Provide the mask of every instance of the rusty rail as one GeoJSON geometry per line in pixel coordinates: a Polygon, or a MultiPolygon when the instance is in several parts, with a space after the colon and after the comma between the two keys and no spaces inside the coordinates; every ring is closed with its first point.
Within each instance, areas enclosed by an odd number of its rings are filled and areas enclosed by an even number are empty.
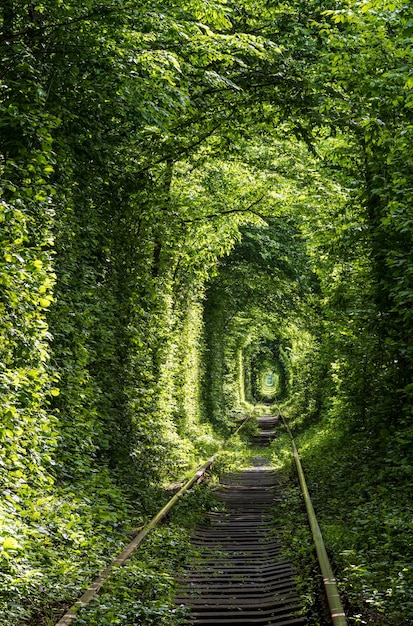
{"type": "Polygon", "coordinates": [[[212,465],[216,457],[213,456],[197,470],[197,471],[166,504],[134,538],[112,562],[102,571],[98,577],[92,584],[56,624],[56,626],[68,626],[76,617],[81,608],[88,605],[115,569],[123,564],[140,545],[146,536],[167,514],[180,497],[202,478],[205,473],[212,465]]]}
{"type": "MultiPolygon", "coordinates": [[[[95,580],[82,595],[68,610],[56,624],[55,626],[67,626],[72,623],[81,608],[88,605],[115,569],[121,566],[141,544],[147,535],[159,522],[163,520],[171,509],[181,496],[193,486],[195,482],[200,482],[206,471],[212,466],[219,451],[217,451],[214,456],[207,460],[168,502],[148,523],[123,550],[99,575],[95,580]]],[[[243,421],[239,427],[230,435],[229,439],[240,431],[252,416],[248,415],[243,421]]]]}
{"type": "Polygon", "coordinates": [[[333,626],[347,626],[348,622],[341,601],[336,581],[327,553],[322,535],[313,506],[299,456],[292,433],[282,413],[280,412],[281,419],[291,439],[292,447],[299,480],[305,503],[310,526],[312,533],[321,572],[323,577],[323,581],[328,602],[333,626]]]}

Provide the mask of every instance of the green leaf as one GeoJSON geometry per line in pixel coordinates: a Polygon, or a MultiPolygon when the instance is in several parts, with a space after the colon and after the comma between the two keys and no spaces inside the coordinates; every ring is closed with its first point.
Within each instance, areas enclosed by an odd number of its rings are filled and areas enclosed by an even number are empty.
{"type": "Polygon", "coordinates": [[[17,541],[17,540],[12,537],[6,537],[3,542],[2,546],[4,550],[9,551],[15,551],[21,549],[22,549],[22,547],[17,541]]]}

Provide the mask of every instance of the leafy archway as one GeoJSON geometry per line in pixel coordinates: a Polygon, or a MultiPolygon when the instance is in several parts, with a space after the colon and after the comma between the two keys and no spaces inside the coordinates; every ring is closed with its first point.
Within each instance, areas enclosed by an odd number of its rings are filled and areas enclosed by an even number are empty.
{"type": "MultiPolygon", "coordinates": [[[[31,620],[30,607],[53,601],[57,564],[43,590],[44,566],[69,535],[74,544],[68,560],[75,563],[95,525],[104,537],[117,510],[127,510],[122,490],[134,489],[139,517],[153,506],[152,489],[163,479],[194,464],[215,443],[211,423],[227,429],[247,400],[265,399],[266,376],[279,377],[274,398],[288,400],[292,414],[304,416],[302,428],[324,416],[334,423],[333,435],[358,436],[383,478],[411,475],[413,339],[412,179],[412,6],[400,0],[315,0],[282,2],[177,0],[173,3],[119,0],[3,2],[0,11],[0,181],[1,185],[0,334],[1,429],[5,540],[0,546],[6,577],[3,623],[31,620]],[[71,530],[73,506],[78,531],[59,534],[56,510],[71,530]],[[35,601],[14,603],[16,587],[35,601]],[[89,504],[100,483],[101,509],[89,504]],[[44,552],[38,556],[35,545],[41,535],[44,552]],[[48,522],[39,531],[44,506],[48,522]]],[[[380,511],[389,547],[394,528],[410,533],[405,510],[397,516],[380,511]]],[[[384,604],[403,595],[407,573],[394,565],[391,594],[382,593],[384,604]]],[[[67,566],[68,589],[74,588],[75,567],[67,566]]]]}

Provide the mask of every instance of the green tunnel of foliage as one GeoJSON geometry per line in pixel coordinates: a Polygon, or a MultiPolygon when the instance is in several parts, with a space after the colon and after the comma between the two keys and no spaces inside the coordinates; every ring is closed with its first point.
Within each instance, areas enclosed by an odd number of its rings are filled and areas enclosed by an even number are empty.
{"type": "Polygon", "coordinates": [[[241,412],[267,397],[282,403],[296,423],[321,504],[332,493],[326,470],[328,440],[343,468],[352,467],[360,448],[368,455],[357,476],[334,467],[338,490],[351,489],[353,513],[330,524],[331,541],[347,545],[337,564],[363,611],[369,601],[378,624],[387,610],[393,624],[412,615],[412,601],[406,589],[413,573],[402,555],[412,536],[408,512],[411,477],[413,365],[412,161],[413,101],[412,50],[413,10],[400,0],[294,0],[287,2],[178,0],[172,3],[110,0],[20,2],[3,0],[0,16],[0,419],[2,504],[0,526],[0,624],[30,624],[51,607],[68,602],[94,576],[132,524],[142,524],[161,503],[160,483],[180,478],[215,449],[241,412]],[[360,541],[363,520],[372,519],[388,550],[383,557],[370,533],[368,554],[360,541]],[[268,372],[276,378],[276,391],[263,390],[262,377],[268,372]],[[364,565],[370,558],[383,563],[372,572],[364,565]],[[389,503],[396,486],[400,495],[396,510],[389,503]]]}

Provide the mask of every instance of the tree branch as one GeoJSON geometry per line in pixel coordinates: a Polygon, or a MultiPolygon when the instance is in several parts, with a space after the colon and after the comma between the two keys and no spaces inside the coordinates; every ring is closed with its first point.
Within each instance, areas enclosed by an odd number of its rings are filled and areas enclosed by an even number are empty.
{"type": "Polygon", "coordinates": [[[3,36],[0,40],[0,45],[11,41],[21,36],[29,34],[38,36],[49,30],[54,30],[84,21],[95,17],[109,14],[115,12],[115,9],[105,9],[100,11],[96,11],[65,21],[34,28],[32,24],[27,28],[16,33],[6,32],[3,30],[3,36]]]}
{"type": "Polygon", "coordinates": [[[267,193],[265,193],[253,202],[246,208],[234,209],[229,209],[224,211],[197,217],[192,219],[182,220],[183,223],[191,223],[204,220],[222,216],[225,215],[237,213],[251,213],[255,215],[261,219],[265,220],[269,216],[265,216],[258,212],[251,209],[258,204],[263,200],[267,193]]]}
{"type": "MultiPolygon", "coordinates": [[[[209,131],[191,144],[180,149],[176,149],[173,153],[174,161],[179,160],[175,157],[179,157],[186,154],[199,145],[208,138],[226,121],[234,114],[233,110],[228,117],[224,120],[222,120],[217,124],[209,131]]],[[[168,155],[162,157],[139,170],[138,169],[137,175],[147,171],[153,167],[157,165],[166,161],[171,161],[171,154],[166,154],[168,155]]]]}

